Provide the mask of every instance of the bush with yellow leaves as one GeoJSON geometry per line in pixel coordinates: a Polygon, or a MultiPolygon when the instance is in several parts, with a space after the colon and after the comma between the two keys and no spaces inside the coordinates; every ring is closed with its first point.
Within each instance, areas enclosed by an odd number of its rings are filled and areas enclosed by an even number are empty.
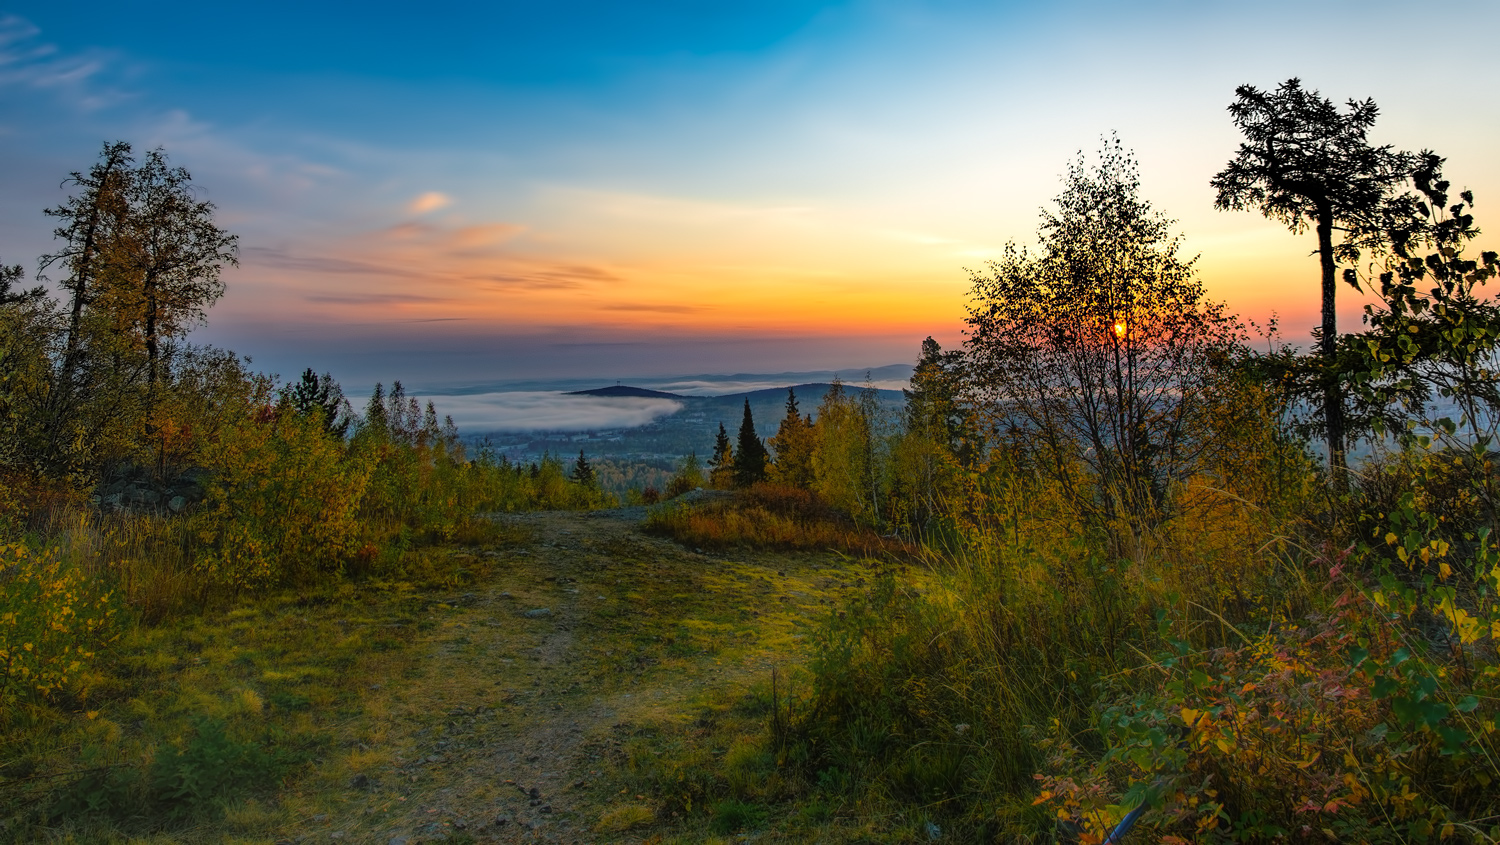
{"type": "Polygon", "coordinates": [[[104,589],[76,568],[66,566],[55,552],[35,553],[23,545],[0,545],[0,702],[2,711],[23,700],[50,700],[73,687],[98,650],[118,636],[113,624],[117,611],[111,590],[104,589]]]}

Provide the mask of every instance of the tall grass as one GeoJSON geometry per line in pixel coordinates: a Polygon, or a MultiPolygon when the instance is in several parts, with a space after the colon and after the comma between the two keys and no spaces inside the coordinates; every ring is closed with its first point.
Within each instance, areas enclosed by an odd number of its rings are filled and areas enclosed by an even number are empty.
{"type": "Polygon", "coordinates": [[[916,552],[915,547],[894,537],[883,536],[827,505],[814,492],[769,482],[760,482],[729,496],[698,504],[672,500],[650,508],[643,526],[646,530],[671,537],[684,545],[714,549],[743,546],[780,550],[829,550],[871,556],[894,554],[908,556],[916,552]]]}
{"type": "Polygon", "coordinates": [[[1006,514],[1005,532],[927,552],[932,579],[919,591],[895,573],[829,620],[818,641],[811,694],[781,739],[812,784],[842,784],[892,811],[919,808],[961,839],[1064,835],[1098,843],[1133,807],[1145,807],[1139,823],[1173,841],[1239,841],[1277,838],[1415,841],[1439,837],[1494,838],[1500,805],[1489,785],[1500,781],[1496,721],[1500,676],[1494,658],[1500,559],[1470,510],[1452,543],[1438,538],[1454,515],[1438,502],[1454,488],[1452,456],[1413,454],[1369,470],[1379,484],[1344,501],[1355,534],[1398,520],[1422,530],[1374,531],[1375,543],[1295,518],[1323,511],[1314,485],[1294,485],[1301,503],[1256,501],[1204,478],[1176,492],[1182,505],[1173,518],[1135,534],[1127,558],[1096,528],[1000,497],[1046,495],[1032,483],[992,487],[989,512],[1006,514]],[[1404,499],[1386,504],[1392,473],[1403,475],[1404,499]],[[1438,561],[1463,544],[1469,559],[1438,561]]]}

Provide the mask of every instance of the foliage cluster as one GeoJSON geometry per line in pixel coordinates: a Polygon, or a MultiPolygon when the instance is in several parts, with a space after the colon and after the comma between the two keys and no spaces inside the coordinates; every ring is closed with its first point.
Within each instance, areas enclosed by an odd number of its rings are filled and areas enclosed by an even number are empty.
{"type": "MultiPolygon", "coordinates": [[[[812,418],[788,408],[769,475],[816,494],[820,507],[921,540],[932,576],[920,589],[896,570],[829,618],[817,642],[807,697],[770,720],[763,747],[776,754],[778,773],[808,786],[806,806],[855,803],[866,812],[925,819],[930,834],[983,842],[1011,836],[1102,843],[1134,827],[1162,841],[1495,841],[1500,751],[1500,550],[1496,544],[1494,304],[1479,291],[1498,266],[1491,252],[1467,259],[1462,248],[1476,235],[1466,191],[1453,203],[1434,154],[1393,156],[1341,213],[1354,229],[1330,254],[1382,295],[1361,332],[1337,337],[1336,355],[1249,351],[1235,319],[1207,300],[1162,217],[1142,201],[1130,156],[1109,142],[1097,168],[1071,167],[1055,212],[1045,213],[1039,253],[1014,248],[975,280],[968,341],[958,352],[924,342],[902,421],[879,420],[837,389],[812,418]],[[1343,437],[1368,439],[1373,456],[1345,474],[1343,437]],[[1313,464],[1308,434],[1335,440],[1326,473],[1313,464]],[[1310,400],[1337,403],[1317,421],[1299,420],[1310,400]],[[1453,403],[1462,415],[1433,413],[1434,399],[1453,403]]],[[[660,514],[685,538],[735,532],[746,541],[774,542],[774,532],[745,530],[734,504],[660,514]]]]}
{"type": "Polygon", "coordinates": [[[34,553],[23,544],[0,545],[0,704],[9,709],[37,701],[49,701],[76,690],[77,683],[99,652],[119,635],[112,623],[119,610],[112,591],[75,568],[68,568],[56,553],[34,553]]]}

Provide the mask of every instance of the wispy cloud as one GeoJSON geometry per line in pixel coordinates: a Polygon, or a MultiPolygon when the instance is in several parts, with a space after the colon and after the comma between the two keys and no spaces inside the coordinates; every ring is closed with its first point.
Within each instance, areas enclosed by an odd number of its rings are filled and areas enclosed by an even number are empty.
{"type": "Polygon", "coordinates": [[[331,274],[373,275],[411,279],[427,278],[429,275],[386,264],[381,264],[337,257],[292,255],[281,249],[262,247],[247,247],[242,252],[247,256],[246,264],[256,264],[283,269],[331,274]]]}
{"type": "Polygon", "coordinates": [[[381,239],[405,243],[420,243],[436,251],[462,252],[486,249],[502,245],[527,229],[523,226],[506,222],[484,223],[448,227],[422,222],[408,221],[387,228],[377,234],[381,239]]]}
{"type": "Polygon", "coordinates": [[[409,203],[408,208],[410,213],[421,215],[446,207],[452,203],[451,197],[437,191],[428,191],[415,198],[409,203]]]}
{"type": "Polygon", "coordinates": [[[659,304],[637,303],[626,303],[599,306],[600,310],[628,312],[682,314],[700,312],[706,310],[706,306],[702,306],[683,304],[659,304]]]}
{"type": "Polygon", "coordinates": [[[573,290],[608,283],[616,283],[622,281],[618,276],[602,269],[583,265],[556,265],[535,270],[488,274],[477,278],[483,281],[493,283],[487,287],[492,290],[507,291],[515,289],[544,290],[573,290]]]}
{"type": "Polygon", "coordinates": [[[0,86],[17,85],[60,92],[69,104],[86,111],[102,107],[123,99],[126,95],[101,84],[99,78],[108,65],[109,54],[95,51],[74,55],[63,54],[52,44],[40,41],[41,30],[25,18],[4,13],[0,18],[0,86]]]}
{"type": "Polygon", "coordinates": [[[311,294],[303,297],[306,301],[325,304],[372,305],[384,305],[422,303],[437,303],[452,302],[452,299],[399,293],[390,294],[374,293],[351,293],[347,294],[311,294]]]}

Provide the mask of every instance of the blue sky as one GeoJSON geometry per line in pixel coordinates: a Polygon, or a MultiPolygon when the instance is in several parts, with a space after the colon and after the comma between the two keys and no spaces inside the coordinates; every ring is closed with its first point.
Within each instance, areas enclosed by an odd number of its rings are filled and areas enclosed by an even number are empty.
{"type": "MultiPolygon", "coordinates": [[[[51,2],[4,6],[0,47],[0,260],[30,265],[51,246],[43,207],[58,204],[63,175],[89,165],[106,139],[166,148],[218,206],[221,222],[242,236],[242,263],[197,339],[230,347],[283,374],[311,366],[354,384],[397,378],[419,385],[550,375],[613,378],[679,373],[861,368],[914,359],[923,336],[958,342],[969,276],[1009,240],[1028,241],[1070,158],[1116,130],[1141,161],[1144,195],[1176,219],[1212,295],[1255,320],[1276,309],[1292,336],[1312,325],[1317,305],[1311,244],[1252,214],[1215,213],[1207,183],[1238,143],[1224,110],[1239,83],[1269,87],[1295,74],[1334,99],[1373,97],[1383,108],[1375,140],[1445,153],[1453,180],[1476,190],[1481,227],[1500,182],[1493,140],[1500,123],[1500,62],[1491,50],[1415,43],[1427,27],[1408,6],[1391,3],[734,3],[398,4],[123,4],[51,2]]],[[[1496,31],[1500,3],[1451,8],[1433,29],[1461,34],[1496,31]]],[[[1345,296],[1345,325],[1357,319],[1358,300],[1345,296]]]]}

